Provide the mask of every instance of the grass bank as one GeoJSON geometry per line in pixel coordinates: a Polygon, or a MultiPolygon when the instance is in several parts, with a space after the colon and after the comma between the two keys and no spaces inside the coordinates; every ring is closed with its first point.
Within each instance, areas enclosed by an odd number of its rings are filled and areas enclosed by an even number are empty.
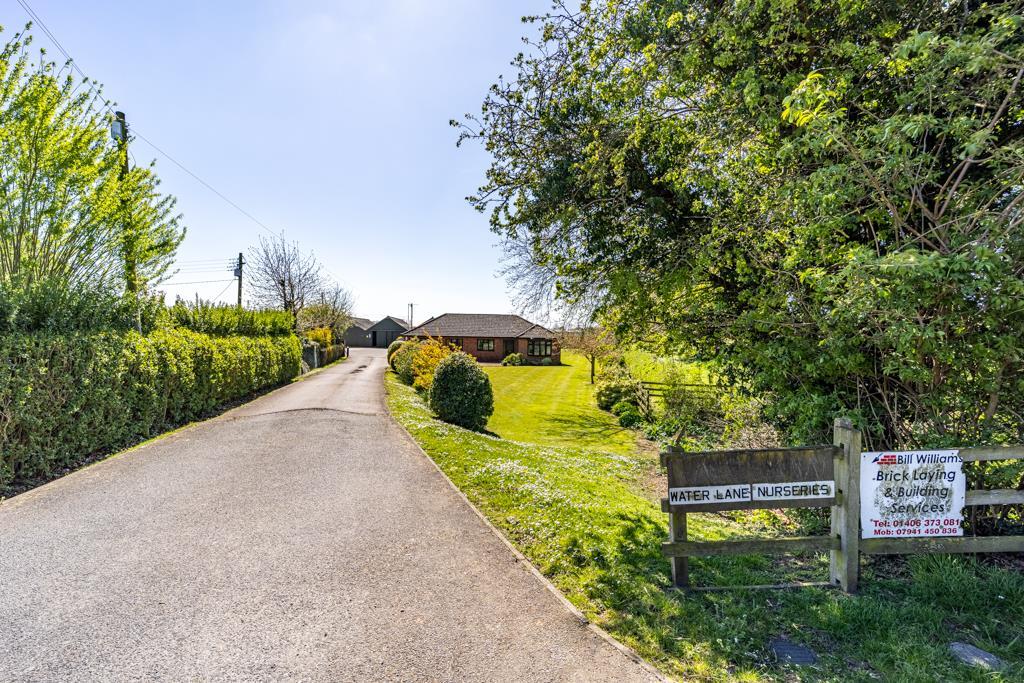
{"type": "MultiPolygon", "coordinates": [[[[566,368],[487,368],[495,384],[497,412],[490,425],[497,436],[472,432],[437,421],[417,394],[388,374],[387,383],[389,409],[444,471],[517,546],[586,615],[674,678],[704,681],[812,680],[817,681],[981,681],[1024,680],[1024,576],[962,558],[921,557],[886,565],[884,575],[866,566],[862,594],[853,598],[832,590],[744,591],[683,595],[669,588],[669,565],[659,552],[667,533],[665,517],[642,488],[654,456],[644,451],[601,447],[601,440],[563,440],[545,427],[530,430],[516,425],[516,413],[544,424],[543,413],[515,398],[536,396],[533,388],[562,380],[548,376],[566,368]],[[973,643],[1012,662],[1012,671],[988,675],[956,663],[945,649],[952,639],[973,643]],[[811,647],[822,657],[817,667],[788,670],[774,664],[767,642],[781,635],[811,647]],[[543,440],[537,444],[500,437],[513,434],[543,440]]],[[[828,575],[824,555],[785,559],[757,556],[692,560],[692,579],[698,585],[740,585],[795,580],[821,580],[828,575]]],[[[766,531],[759,519],[708,514],[691,516],[691,537],[706,540],[766,531]]],[[[572,411],[563,401],[554,415],[569,420],[572,411]]],[[[581,400],[580,415],[591,415],[592,398],[581,400]]]]}

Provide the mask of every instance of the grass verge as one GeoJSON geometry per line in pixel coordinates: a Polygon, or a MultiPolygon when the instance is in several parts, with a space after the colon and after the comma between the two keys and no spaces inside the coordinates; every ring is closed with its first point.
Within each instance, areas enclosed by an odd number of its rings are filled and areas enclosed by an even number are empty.
{"type": "MultiPolygon", "coordinates": [[[[419,396],[389,373],[386,380],[390,411],[471,501],[592,621],[631,647],[668,674],[686,680],[936,681],[1024,681],[1024,576],[961,557],[913,557],[901,562],[902,578],[866,567],[861,595],[849,597],[835,590],[747,591],[683,594],[669,588],[669,565],[659,552],[667,533],[665,516],[641,489],[652,455],[641,452],[617,453],[587,448],[526,443],[468,431],[436,420],[419,396]],[[946,651],[951,640],[967,641],[1010,661],[1011,669],[997,675],[961,666],[946,651]],[[767,641],[780,635],[811,647],[821,656],[819,666],[790,669],[774,664],[767,641]]],[[[696,585],[739,585],[822,579],[828,573],[824,556],[814,555],[787,559],[757,556],[692,560],[691,576],[696,585]]],[[[753,527],[740,518],[707,514],[690,516],[691,537],[700,540],[749,535],[753,527]]],[[[515,410],[516,401],[502,401],[503,386],[495,386],[498,410],[515,410]]]]}

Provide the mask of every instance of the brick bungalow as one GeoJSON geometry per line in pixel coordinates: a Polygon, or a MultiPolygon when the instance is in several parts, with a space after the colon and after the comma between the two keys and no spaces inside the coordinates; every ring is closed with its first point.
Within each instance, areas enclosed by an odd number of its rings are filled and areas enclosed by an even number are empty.
{"type": "Polygon", "coordinates": [[[539,364],[546,358],[554,364],[560,364],[560,351],[555,334],[543,327],[530,322],[517,315],[493,314],[471,314],[447,313],[430,319],[404,334],[403,338],[441,338],[483,362],[499,362],[513,352],[521,354],[529,364],[539,364]]]}

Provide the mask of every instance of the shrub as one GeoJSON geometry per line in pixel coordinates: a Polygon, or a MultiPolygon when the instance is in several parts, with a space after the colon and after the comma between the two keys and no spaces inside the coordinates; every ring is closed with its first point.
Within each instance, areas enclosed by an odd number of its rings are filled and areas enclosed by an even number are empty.
{"type": "Polygon", "coordinates": [[[639,426],[644,422],[644,418],[634,406],[627,404],[630,408],[619,415],[619,425],[625,428],[633,428],[639,426]]]}
{"type": "Polygon", "coordinates": [[[523,366],[526,362],[525,358],[520,353],[511,353],[505,357],[501,363],[504,366],[523,366]]]}
{"type": "Polygon", "coordinates": [[[405,343],[403,340],[395,340],[388,346],[386,354],[386,358],[389,365],[391,365],[393,356],[398,349],[405,343]]]}
{"type": "Polygon", "coordinates": [[[489,378],[472,357],[462,352],[455,352],[443,359],[436,368],[429,398],[431,409],[443,420],[469,429],[480,430],[484,429],[493,411],[493,392],[489,378]]]}
{"type": "Polygon", "coordinates": [[[414,381],[413,366],[413,362],[417,349],[421,342],[418,340],[411,340],[404,343],[395,353],[392,358],[391,365],[393,369],[403,383],[411,385],[414,381]]]}
{"type": "Polygon", "coordinates": [[[46,476],[57,469],[75,465],[91,454],[119,448],[201,416],[228,401],[243,398],[260,389],[285,382],[298,374],[301,361],[297,337],[213,337],[186,330],[159,330],[149,335],[110,332],[61,334],[43,333],[0,335],[0,469],[0,486],[15,478],[46,476]]]}
{"type": "Polygon", "coordinates": [[[638,387],[637,381],[627,377],[618,376],[616,377],[607,377],[598,381],[596,385],[595,396],[599,407],[604,410],[611,410],[613,406],[621,402],[629,403],[635,406],[636,402],[636,394],[638,387]]]}
{"type": "Polygon", "coordinates": [[[326,348],[331,346],[333,342],[333,335],[331,329],[328,327],[321,327],[319,328],[314,328],[306,331],[305,335],[307,339],[320,345],[321,348],[326,348]]]}
{"type": "Polygon", "coordinates": [[[413,384],[414,388],[421,391],[430,391],[435,371],[439,363],[455,350],[449,345],[433,339],[430,339],[419,344],[414,353],[412,362],[413,384]]]}
{"type": "Polygon", "coordinates": [[[549,366],[553,365],[553,360],[549,357],[545,357],[541,359],[540,364],[542,366],[549,366]]]}
{"type": "Polygon", "coordinates": [[[295,322],[292,314],[286,311],[241,309],[232,305],[218,305],[202,302],[191,304],[178,300],[168,311],[171,325],[215,336],[286,336],[294,334],[295,322]]]}
{"type": "Polygon", "coordinates": [[[620,416],[624,413],[637,410],[637,406],[627,401],[620,401],[613,405],[610,411],[616,416],[620,416]]]}

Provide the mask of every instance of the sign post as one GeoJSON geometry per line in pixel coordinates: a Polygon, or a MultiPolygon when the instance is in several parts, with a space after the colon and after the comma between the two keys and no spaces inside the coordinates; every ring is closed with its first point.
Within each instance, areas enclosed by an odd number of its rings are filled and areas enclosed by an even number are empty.
{"type": "Polygon", "coordinates": [[[854,428],[849,418],[837,418],[834,423],[834,444],[837,448],[834,463],[836,483],[839,503],[831,510],[831,534],[838,542],[838,547],[830,550],[830,582],[846,592],[856,592],[859,578],[859,516],[860,494],[859,489],[860,477],[859,470],[860,464],[861,432],[854,428]]]}

